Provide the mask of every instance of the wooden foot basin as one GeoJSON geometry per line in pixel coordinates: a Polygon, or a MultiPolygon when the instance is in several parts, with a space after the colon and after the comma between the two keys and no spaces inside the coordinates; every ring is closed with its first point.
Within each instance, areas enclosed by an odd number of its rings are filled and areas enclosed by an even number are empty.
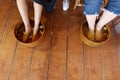
{"type": "MultiPolygon", "coordinates": [[[[80,28],[80,37],[82,41],[86,44],[90,46],[95,47],[99,46],[105,43],[110,39],[111,33],[109,26],[105,25],[102,29],[103,29],[103,36],[101,41],[97,41],[96,39],[92,40],[91,41],[88,37],[87,39],[87,31],[89,30],[87,22],[84,22],[80,28]]],[[[96,34],[96,36],[97,36],[97,35],[96,34]]]]}
{"type": "MultiPolygon", "coordinates": [[[[33,47],[39,45],[43,39],[43,36],[45,32],[45,28],[43,24],[40,23],[39,26],[38,32],[33,42],[32,40],[32,36],[33,32],[32,30],[28,38],[24,43],[23,38],[23,37],[25,29],[24,23],[22,22],[21,22],[19,23],[15,26],[14,33],[15,39],[21,44],[28,47],[33,47]]],[[[30,21],[32,27],[32,29],[34,25],[34,21],[32,18],[30,21]]]]}

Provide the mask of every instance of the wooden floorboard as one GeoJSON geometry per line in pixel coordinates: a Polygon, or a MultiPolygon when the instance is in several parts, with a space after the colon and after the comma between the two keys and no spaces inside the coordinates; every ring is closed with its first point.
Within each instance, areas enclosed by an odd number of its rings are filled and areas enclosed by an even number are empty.
{"type": "MultiPolygon", "coordinates": [[[[74,0],[70,0],[70,7],[68,11],[63,11],[62,8],[62,0],[57,0],[56,6],[53,12],[54,13],[47,13],[44,9],[42,16],[43,16],[47,19],[45,23],[45,30],[46,32],[44,37],[40,44],[35,47],[26,47],[21,44],[18,43],[14,37],[14,34],[13,34],[15,26],[21,21],[21,17],[18,10],[15,0],[6,0],[6,3],[4,0],[0,0],[0,12],[0,23],[1,21],[0,28],[0,80],[120,80],[120,49],[119,51],[120,45],[120,35],[116,34],[116,33],[113,27],[115,22],[119,17],[109,23],[112,33],[110,40],[106,43],[98,47],[91,47],[85,44],[81,41],[79,32],[80,30],[81,24],[84,22],[85,18],[83,14],[83,8],[77,7],[74,11],[73,8],[74,4],[74,0]]],[[[34,12],[33,5],[32,1],[27,1],[29,8],[29,16],[32,17],[34,16],[34,12]]]]}
{"type": "Polygon", "coordinates": [[[27,80],[28,79],[29,71],[31,57],[33,53],[33,52],[32,48],[29,48],[21,46],[18,44],[16,49],[15,56],[12,66],[12,69],[10,71],[10,75],[9,79],[12,80],[27,80]]]}
{"type": "Polygon", "coordinates": [[[100,48],[103,50],[101,50],[102,54],[101,52],[102,58],[102,62],[103,74],[103,78],[106,80],[115,80],[113,79],[119,80],[120,79],[119,76],[120,74],[118,61],[117,52],[115,46],[114,37],[113,33],[113,29],[110,31],[112,31],[110,40],[100,48]]]}
{"type": "Polygon", "coordinates": [[[50,63],[48,75],[48,80],[65,80],[66,76],[66,48],[67,42],[66,44],[67,40],[67,23],[68,25],[67,19],[67,15],[64,13],[63,13],[61,9],[58,9],[62,6],[58,3],[61,3],[61,0],[59,0],[56,5],[57,6],[55,10],[54,21],[53,29],[52,40],[51,46],[50,57],[50,61],[49,65],[50,63]]]}
{"type": "Polygon", "coordinates": [[[117,56],[119,67],[120,70],[120,35],[116,33],[114,33],[115,37],[115,43],[117,51],[116,56],[117,54],[117,56]]]}
{"type": "MultiPolygon", "coordinates": [[[[115,44],[117,53],[118,60],[119,68],[120,70],[120,33],[119,35],[115,29],[115,21],[117,21],[117,17],[116,19],[114,19],[112,23],[113,23],[113,32],[115,44]]],[[[118,18],[120,18],[119,16],[118,18]]]]}
{"type": "MultiPolygon", "coordinates": [[[[80,16],[84,15],[82,13],[82,8],[77,9],[79,8],[75,9],[77,10],[72,10],[74,9],[71,7],[69,11],[68,20],[68,24],[69,22],[68,27],[68,41],[67,56],[67,80],[84,80],[85,74],[84,76],[85,71],[84,64],[84,60],[83,53],[84,53],[83,46],[84,48],[82,41],[80,39],[80,35],[79,33],[80,29],[80,25],[82,22],[83,18],[80,16]]],[[[71,6],[74,6],[72,2],[71,5],[71,6]]]]}
{"type": "MultiPolygon", "coordinates": [[[[13,30],[15,25],[18,21],[19,19],[17,18],[19,18],[17,14],[16,15],[16,10],[15,12],[13,8],[12,11],[11,11],[9,19],[6,21],[7,25],[5,26],[6,28],[5,32],[3,33],[5,33],[3,38],[1,42],[0,49],[0,67],[1,75],[0,73],[1,80],[7,80],[9,76],[9,74],[11,67],[12,62],[16,48],[16,41],[13,34],[13,30]],[[13,10],[14,13],[12,13],[13,10]]],[[[12,5],[12,9],[14,6],[12,2],[13,7],[12,5]]]]}
{"type": "Polygon", "coordinates": [[[96,80],[94,79],[101,80],[102,80],[102,74],[101,61],[100,51],[100,47],[94,48],[88,47],[90,46],[85,46],[85,50],[84,48],[85,52],[85,68],[86,72],[84,73],[86,73],[85,77],[86,75],[86,79],[91,80],[96,80]]]}
{"type": "Polygon", "coordinates": [[[4,36],[4,32],[5,32],[7,25],[6,27],[8,19],[10,15],[12,7],[13,7],[12,4],[13,4],[13,0],[9,0],[5,2],[3,1],[5,0],[0,0],[0,7],[1,5],[0,12],[0,24],[1,22],[0,27],[0,43],[1,45],[1,40],[2,40],[4,36]],[[6,7],[6,5],[7,5],[7,6],[6,7]]]}

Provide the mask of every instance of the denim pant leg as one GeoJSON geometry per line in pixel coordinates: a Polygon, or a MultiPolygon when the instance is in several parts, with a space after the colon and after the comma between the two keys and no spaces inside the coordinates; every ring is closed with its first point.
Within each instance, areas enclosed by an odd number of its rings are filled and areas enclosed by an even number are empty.
{"type": "Polygon", "coordinates": [[[32,0],[35,2],[43,6],[45,5],[45,0],[32,0]]]}
{"type": "Polygon", "coordinates": [[[98,14],[100,10],[101,5],[103,1],[104,0],[84,0],[84,14],[89,15],[91,15],[98,14]]]}
{"type": "Polygon", "coordinates": [[[109,0],[109,2],[107,6],[104,8],[107,10],[114,13],[114,14],[119,15],[120,15],[120,0],[109,0]]]}

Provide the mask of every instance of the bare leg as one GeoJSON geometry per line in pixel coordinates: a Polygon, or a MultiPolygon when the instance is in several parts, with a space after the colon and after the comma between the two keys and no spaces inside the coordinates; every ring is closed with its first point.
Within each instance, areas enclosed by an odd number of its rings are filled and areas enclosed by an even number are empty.
{"type": "Polygon", "coordinates": [[[34,2],[34,10],[35,22],[33,33],[34,38],[35,37],[37,33],[39,26],[40,21],[42,13],[43,6],[34,2]]]}
{"type": "Polygon", "coordinates": [[[98,15],[86,15],[86,17],[88,24],[89,29],[87,33],[88,40],[89,39],[93,41],[94,39],[94,34],[95,30],[94,32],[95,28],[95,23],[97,16],[98,15]]]}
{"type": "Polygon", "coordinates": [[[42,7],[43,9],[42,5],[38,4],[34,2],[34,11],[35,21],[34,30],[33,34],[36,35],[37,33],[37,32],[39,25],[42,13],[42,7]]]}
{"type": "Polygon", "coordinates": [[[97,17],[96,15],[86,15],[86,17],[88,24],[90,30],[94,30],[95,26],[95,22],[97,17]]]}
{"type": "Polygon", "coordinates": [[[102,15],[99,21],[96,26],[96,40],[101,41],[103,37],[102,29],[104,25],[105,25],[115,18],[116,16],[117,18],[117,15],[109,11],[105,10],[102,15]]]}
{"type": "Polygon", "coordinates": [[[104,25],[108,23],[116,17],[117,17],[117,15],[109,11],[105,10],[102,15],[98,23],[97,24],[96,28],[99,32],[101,30],[104,25]]]}
{"type": "Polygon", "coordinates": [[[31,27],[29,20],[28,11],[28,7],[26,1],[27,0],[17,0],[17,4],[20,14],[25,25],[25,33],[29,33],[29,32],[31,28],[30,25],[31,27]]]}

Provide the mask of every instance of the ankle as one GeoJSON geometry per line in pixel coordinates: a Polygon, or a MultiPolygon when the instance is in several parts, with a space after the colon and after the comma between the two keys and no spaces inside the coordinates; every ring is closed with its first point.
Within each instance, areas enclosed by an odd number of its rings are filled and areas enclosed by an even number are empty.
{"type": "Polygon", "coordinates": [[[94,28],[89,27],[89,29],[90,31],[94,31],[94,28]]]}
{"type": "Polygon", "coordinates": [[[97,31],[101,31],[102,28],[98,27],[96,29],[97,31]]]}
{"type": "Polygon", "coordinates": [[[28,27],[25,29],[25,33],[29,33],[30,32],[32,28],[30,27],[28,27]]]}
{"type": "Polygon", "coordinates": [[[39,30],[34,30],[33,33],[33,35],[36,35],[38,31],[39,30]]]}

